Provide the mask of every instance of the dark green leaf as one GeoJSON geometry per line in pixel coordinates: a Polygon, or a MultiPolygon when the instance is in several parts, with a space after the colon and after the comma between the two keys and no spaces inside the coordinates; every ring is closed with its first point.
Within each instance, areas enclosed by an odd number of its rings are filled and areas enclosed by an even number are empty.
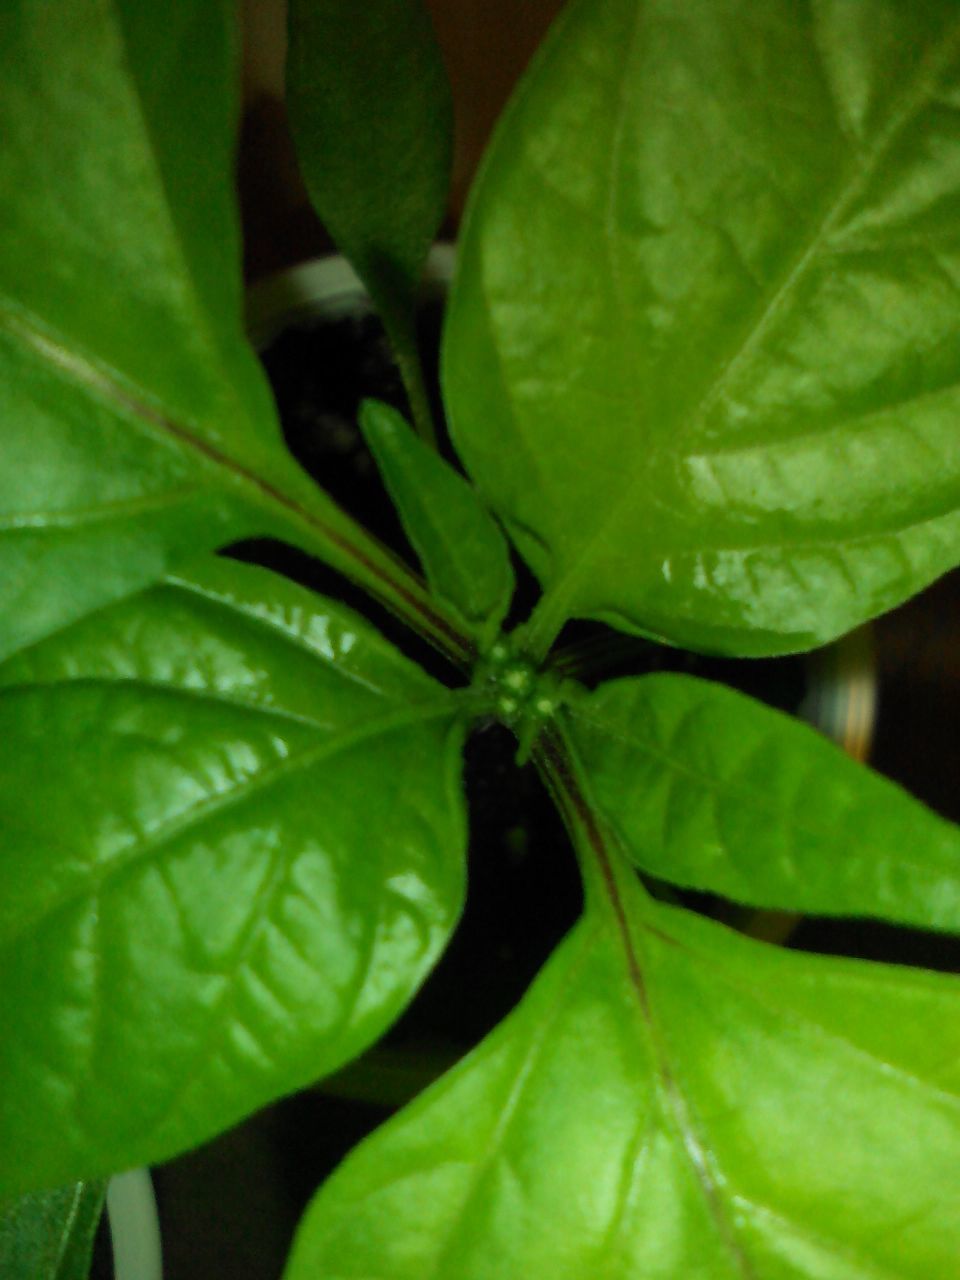
{"type": "Polygon", "coordinates": [[[0,967],[0,1080],[0,1195],[158,1160],[201,1141],[259,1106],[340,1066],[376,1039],[398,1014],[437,957],[458,917],[463,891],[464,812],[459,777],[462,726],[457,697],[427,677],[352,612],[258,569],[214,561],[90,618],[0,667],[0,967]]]}
{"type": "Polygon", "coordinates": [[[28,1194],[0,1212],[0,1275],[6,1280],[88,1280],[93,1243],[103,1206],[104,1186],[100,1183],[77,1183],[55,1190],[28,1194]]]}
{"type": "Polygon", "coordinates": [[[422,0],[297,0],[290,0],[287,99],[301,169],[313,203],[341,251],[352,261],[378,307],[397,350],[418,425],[429,423],[429,409],[422,385],[413,316],[416,296],[425,257],[445,210],[452,152],[452,110],[449,87],[427,8],[422,0]]]}
{"type": "Polygon", "coordinates": [[[130,0],[64,0],[53,9],[45,0],[11,0],[0,13],[0,460],[0,657],[159,577],[174,564],[245,534],[275,531],[294,538],[342,568],[357,567],[356,545],[383,579],[389,563],[303,474],[285,452],[264,378],[242,334],[238,238],[232,191],[235,116],[232,3],[189,0],[169,7],[130,0]]]}
{"type": "Polygon", "coordinates": [[[467,220],[447,333],[445,383],[453,435],[468,468],[547,589],[529,638],[541,652],[569,615],[587,616],[692,648],[751,655],[812,648],[904,599],[960,559],[960,82],[960,13],[952,0],[798,4],[790,0],[575,0],[531,69],[493,144],[467,220]]]}
{"type": "Polygon", "coordinates": [[[518,1009],[467,1060],[356,1150],[319,1193],[300,1228],[285,1280],[517,1280],[925,1280],[952,1275],[960,1249],[960,1223],[954,1190],[960,1153],[960,984],[951,977],[778,951],[676,910],[652,906],[625,877],[617,887],[618,908],[595,911],[561,946],[518,1009]]]}
{"type": "Polygon", "coordinates": [[[571,703],[568,718],[572,745],[593,800],[640,869],[678,885],[724,895],[749,905],[826,915],[872,915],[907,924],[960,931],[960,829],[931,812],[898,787],[854,761],[810,727],[723,686],[685,676],[659,675],[611,682],[571,703]]]}
{"type": "Polygon", "coordinates": [[[382,402],[367,400],[361,408],[360,425],[409,538],[421,562],[428,584],[469,623],[482,626],[488,634],[495,633],[509,608],[513,587],[513,575],[507,541],[469,483],[413,432],[400,414],[382,402]]]}

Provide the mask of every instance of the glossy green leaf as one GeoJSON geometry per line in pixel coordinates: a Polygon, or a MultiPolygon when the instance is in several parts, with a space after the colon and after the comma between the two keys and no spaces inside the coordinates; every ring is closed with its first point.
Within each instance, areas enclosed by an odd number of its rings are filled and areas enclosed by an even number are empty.
{"type": "Polygon", "coordinates": [[[159,1160],[203,1140],[268,1101],[332,1071],[374,1041],[399,1013],[440,952],[458,916],[463,892],[464,814],[459,776],[462,727],[457,696],[432,681],[352,612],[259,569],[213,559],[204,566],[91,617],[0,667],[0,1027],[0,1195],[159,1160]]]}
{"type": "Polygon", "coordinates": [[[13,0],[0,10],[0,596],[0,657],[159,577],[173,564],[248,533],[281,532],[342,567],[358,566],[351,542],[382,572],[388,563],[298,469],[284,449],[266,383],[242,333],[238,237],[232,190],[235,117],[234,6],[224,0],[186,0],[171,7],[130,0],[64,0],[53,9],[45,0],[13,0]]]}
{"type": "Polygon", "coordinates": [[[680,886],[722,894],[748,905],[826,915],[871,915],[907,924],[960,932],[960,828],[934,814],[900,788],[856,762],[807,725],[724,686],[686,676],[658,675],[610,682],[570,703],[567,715],[571,742],[593,801],[639,868],[680,886]]]}
{"type": "Polygon", "coordinates": [[[350,259],[378,307],[395,346],[418,424],[429,433],[430,412],[422,383],[414,322],[415,301],[427,250],[444,216],[452,155],[452,106],[448,82],[426,4],[417,0],[290,0],[286,99],[301,169],[313,204],[342,252],[350,259]]]}
{"type": "Polygon", "coordinates": [[[749,656],[814,647],[897,603],[960,560],[960,67],[960,14],[953,0],[829,0],[815,4],[783,0],[574,0],[533,65],[500,127],[475,193],[463,237],[446,338],[445,386],[454,440],[470,472],[546,588],[530,641],[541,652],[568,616],[587,616],[687,647],[749,656]]]}
{"type": "Polygon", "coordinates": [[[516,1011],[466,1061],[364,1143],[319,1192],[299,1231],[284,1280],[516,1280],[923,1280],[952,1274],[960,1251],[960,1226],[955,1189],[960,1156],[960,988],[956,978],[779,951],[677,910],[654,907],[624,880],[616,908],[589,916],[562,945],[516,1011]]]}
{"type": "Polygon", "coordinates": [[[0,1212],[0,1275],[6,1280],[88,1280],[94,1239],[103,1207],[104,1187],[102,1183],[77,1183],[54,1190],[28,1194],[0,1212]]]}
{"type": "Polygon", "coordinates": [[[416,436],[400,414],[382,402],[367,400],[361,407],[360,426],[431,588],[468,621],[494,633],[509,609],[514,582],[508,545],[497,524],[481,502],[474,488],[431,447],[416,436]]]}

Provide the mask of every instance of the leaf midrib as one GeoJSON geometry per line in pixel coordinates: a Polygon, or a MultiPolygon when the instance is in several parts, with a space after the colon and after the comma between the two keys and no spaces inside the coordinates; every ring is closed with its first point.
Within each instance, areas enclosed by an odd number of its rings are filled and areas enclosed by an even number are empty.
{"type": "MultiPolygon", "coordinates": [[[[937,46],[921,61],[915,77],[907,82],[900,101],[872,145],[858,156],[856,167],[845,179],[800,249],[788,263],[778,282],[773,286],[752,325],[720,363],[709,384],[684,422],[675,426],[675,435],[689,440],[710,413],[731,378],[752,353],[788,301],[849,205],[860,195],[889,148],[922,105],[930,88],[955,52],[960,36],[960,17],[948,29],[941,46],[937,46]]],[[[566,572],[547,589],[537,608],[543,620],[549,619],[554,635],[564,619],[567,607],[583,577],[590,571],[595,550],[610,539],[615,529],[642,498],[647,473],[643,469],[630,471],[627,483],[587,540],[567,563],[566,572]]]]}
{"type": "Polygon", "coordinates": [[[140,690],[190,702],[230,709],[283,723],[296,724],[315,732],[329,733],[329,727],[312,717],[263,700],[249,699],[220,690],[179,685],[167,680],[134,676],[97,674],[86,676],[61,676],[0,685],[0,701],[7,697],[59,690],[140,690]]]}
{"type": "MultiPolygon", "coordinates": [[[[350,666],[333,658],[311,643],[308,637],[251,607],[249,602],[231,594],[226,590],[206,585],[196,580],[174,573],[161,580],[159,587],[181,592],[187,597],[202,602],[215,614],[221,609],[230,620],[265,635],[275,642],[318,663],[325,668],[335,670],[337,677],[387,700],[406,696],[405,691],[372,681],[350,666]]],[[[360,643],[367,649],[374,648],[380,660],[388,659],[394,668],[406,661],[398,651],[384,641],[375,631],[372,638],[363,638],[360,643]]],[[[396,674],[408,685],[417,685],[426,692],[434,682],[420,667],[401,667],[390,674],[396,674]]],[[[323,599],[318,597],[310,602],[321,614],[324,604],[323,599]]],[[[363,618],[356,624],[351,620],[349,625],[369,626],[363,618]]],[[[438,693],[442,687],[437,683],[431,692],[438,693]]]]}
{"type": "MultiPolygon", "coordinates": [[[[428,626],[441,650],[458,664],[473,656],[472,643],[424,591],[422,581],[397,557],[331,501],[324,491],[303,478],[303,489],[310,494],[309,500],[296,497],[202,437],[194,424],[179,423],[142,395],[143,390],[129,387],[123,373],[72,347],[39,317],[7,296],[0,295],[0,328],[99,401],[173,452],[178,444],[195,457],[220,488],[231,489],[253,511],[263,511],[262,520],[249,519],[250,533],[275,533],[274,520],[298,527],[308,535],[307,545],[326,562],[343,570],[345,563],[357,571],[351,575],[385,600],[402,602],[404,619],[413,614],[428,626]]],[[[289,460],[290,475],[297,477],[296,464],[289,460]]]]}
{"type": "Polygon", "coordinates": [[[190,487],[108,501],[92,506],[73,507],[54,510],[33,510],[0,517],[0,535],[53,530],[70,530],[83,525],[91,525],[120,520],[183,505],[197,496],[198,489],[190,487]]]}
{"type": "MultiPolygon", "coordinates": [[[[698,946],[687,936],[679,937],[659,929],[651,924],[641,922],[640,929],[668,944],[679,948],[694,957],[702,957],[708,961],[713,976],[720,982],[766,1011],[786,1020],[789,1024],[810,1029],[827,1042],[840,1046],[842,1050],[879,1073],[892,1075],[906,1086],[927,1095],[934,1095],[939,1105],[955,1111],[960,1107],[960,1096],[861,1046],[854,1040],[820,1022],[811,1015],[789,1011],[785,1013],[783,1005],[763,994],[747,981],[735,977],[712,950],[698,946]]],[[[742,1193],[730,1179],[725,1179],[731,1200],[746,1201],[749,1205],[791,1224],[797,1235],[823,1247],[833,1248],[839,1253],[850,1256],[849,1247],[842,1242],[826,1241],[817,1236],[804,1222],[761,1204],[742,1193]]],[[[893,1280],[894,1274],[882,1263],[870,1258],[865,1261],[856,1257],[857,1265],[866,1265],[878,1280],[893,1280]]]]}
{"type": "Polygon", "coordinates": [[[79,1181],[73,1188],[70,1205],[61,1226],[54,1263],[52,1280],[60,1280],[62,1265],[67,1257],[67,1252],[70,1247],[72,1233],[77,1223],[80,1208],[85,1190],[85,1184],[79,1181]]]}
{"type": "Polygon", "coordinates": [[[229,790],[208,796],[165,821],[122,853],[112,858],[51,902],[46,902],[38,912],[0,942],[0,951],[12,948],[26,936],[49,925],[55,917],[86,899],[97,897],[118,878],[207,821],[243,804],[295,773],[311,768],[326,758],[347,752],[375,738],[455,714],[451,706],[432,706],[404,709],[370,722],[354,732],[337,736],[326,735],[324,740],[298,754],[282,757],[250,777],[243,778],[229,790]]]}
{"type": "MultiPolygon", "coordinates": [[[[609,847],[605,829],[601,826],[588,796],[583,793],[568,740],[560,725],[552,733],[541,735],[540,758],[545,760],[552,789],[566,802],[564,815],[580,833],[582,845],[599,873],[599,885],[623,951],[626,971],[650,1040],[656,1085],[662,1103],[664,1119],[673,1126],[718,1237],[742,1280],[759,1280],[729,1218],[707,1150],[694,1124],[689,1104],[673,1068],[644,973],[640,951],[622,894],[616,867],[619,851],[609,847]]],[[[638,895],[642,891],[624,855],[624,866],[638,895]]],[[[641,922],[642,929],[661,936],[649,922],[641,922]]],[[[665,939],[674,944],[674,939],[664,934],[665,939]]]]}
{"type": "Polygon", "coordinates": [[[150,399],[145,388],[132,388],[123,372],[84,351],[36,314],[8,295],[0,295],[0,327],[22,346],[100,402],[168,449],[178,444],[193,454],[207,471],[212,469],[222,484],[225,477],[234,485],[254,494],[257,505],[280,506],[309,520],[313,519],[297,502],[200,435],[197,426],[178,421],[150,399]]]}

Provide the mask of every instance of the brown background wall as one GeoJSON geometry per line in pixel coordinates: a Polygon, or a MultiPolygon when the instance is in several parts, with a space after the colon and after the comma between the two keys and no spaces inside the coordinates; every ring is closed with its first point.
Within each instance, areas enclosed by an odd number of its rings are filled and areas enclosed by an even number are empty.
{"type": "MultiPolygon", "coordinates": [[[[240,0],[244,39],[243,91],[246,108],[241,144],[241,193],[247,233],[247,275],[252,279],[328,248],[300,182],[283,108],[283,76],[285,49],[285,0],[240,0]]],[[[456,123],[455,152],[450,214],[451,227],[455,224],[489,133],[518,77],[554,16],[561,10],[563,0],[428,0],[453,88],[456,123]]]]}

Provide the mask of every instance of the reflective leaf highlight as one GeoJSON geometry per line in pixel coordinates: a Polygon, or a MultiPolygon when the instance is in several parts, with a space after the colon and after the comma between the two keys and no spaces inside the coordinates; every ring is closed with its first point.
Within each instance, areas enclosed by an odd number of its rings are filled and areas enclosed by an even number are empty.
{"type": "Polygon", "coordinates": [[[2,970],[0,1064],[0,1189],[5,1193],[156,1161],[205,1139],[259,1106],[338,1067],[373,1041],[398,1014],[437,957],[458,917],[463,893],[464,812],[459,777],[462,728],[457,702],[350,611],[262,571],[221,560],[85,620],[0,667],[0,966],[2,970]]]}
{"type": "Polygon", "coordinates": [[[748,0],[579,0],[564,13],[501,124],[471,204],[451,305],[444,364],[452,433],[465,463],[546,588],[530,637],[541,653],[569,616],[587,616],[689,648],[751,656],[813,648],[904,599],[960,560],[960,257],[955,230],[960,212],[960,25],[952,2],[752,3],[748,0]]]}

